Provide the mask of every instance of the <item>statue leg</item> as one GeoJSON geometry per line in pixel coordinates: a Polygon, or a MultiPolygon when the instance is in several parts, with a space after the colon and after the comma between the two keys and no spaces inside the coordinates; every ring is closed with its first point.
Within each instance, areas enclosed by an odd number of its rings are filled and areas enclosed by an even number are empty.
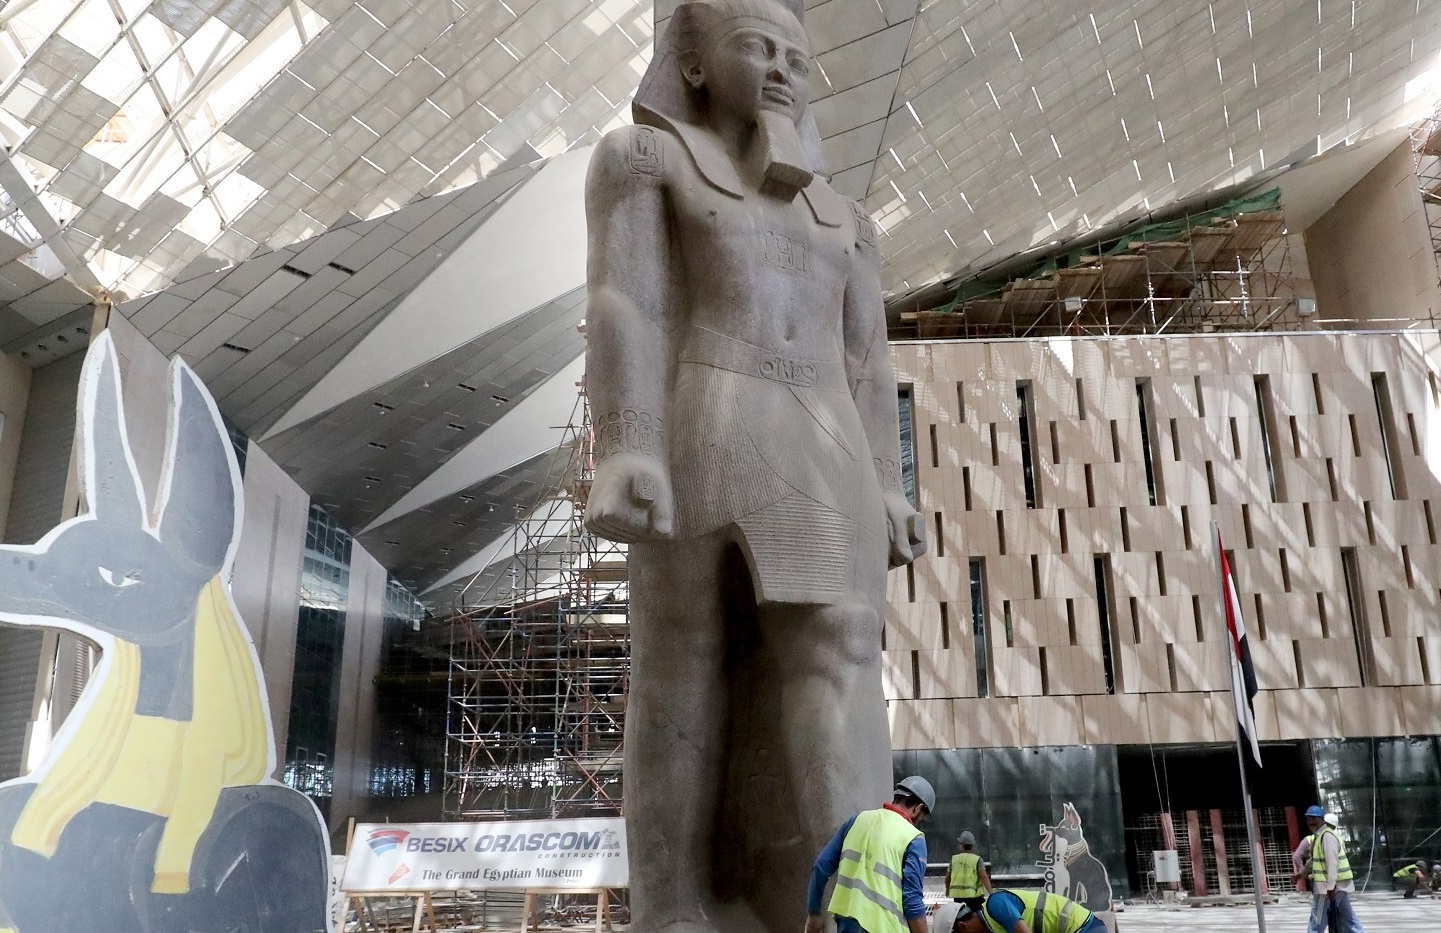
{"type": "Polygon", "coordinates": [[[882,555],[868,587],[863,577],[856,581],[866,589],[854,591],[846,601],[830,605],[768,605],[761,609],[763,639],[776,679],[774,720],[780,753],[778,764],[795,811],[797,835],[789,852],[773,852],[769,860],[774,880],[755,893],[754,907],[770,931],[793,929],[805,912],[804,899],[813,860],[843,822],[857,812],[889,800],[892,777],[890,738],[880,671],[881,613],[876,605],[884,584],[882,555]]]}
{"type": "Polygon", "coordinates": [[[722,783],[727,705],[723,673],[725,619],[722,556],[728,543],[719,534],[696,539],[633,545],[630,549],[632,670],[626,725],[625,799],[631,872],[631,900],[635,930],[645,932],[699,933],[717,930],[712,892],[713,848],[722,783]]]}

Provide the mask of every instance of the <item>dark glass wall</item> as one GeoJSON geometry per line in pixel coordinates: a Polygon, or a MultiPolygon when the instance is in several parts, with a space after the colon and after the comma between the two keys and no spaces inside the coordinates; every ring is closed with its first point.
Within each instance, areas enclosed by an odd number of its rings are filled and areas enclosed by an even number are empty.
{"type": "Polygon", "coordinates": [[[284,772],[285,783],[309,795],[328,817],[334,777],[333,761],[346,616],[352,539],[322,508],[311,505],[302,568],[296,651],[284,772]]]}
{"type": "Polygon", "coordinates": [[[444,755],[448,660],[447,644],[432,631],[422,631],[426,614],[423,604],[401,583],[393,578],[387,583],[380,673],[376,680],[375,743],[369,793],[375,797],[403,797],[441,792],[444,755]]]}
{"type": "MultiPolygon", "coordinates": [[[[1365,738],[1312,741],[1311,745],[1320,804],[1338,814],[1358,888],[1387,888],[1392,871],[1419,858],[1434,862],[1441,858],[1441,739],[1435,738],[1365,738]]],[[[1300,798],[1298,806],[1315,802],[1300,798]]]]}
{"type": "Polygon", "coordinates": [[[1114,746],[1017,749],[1012,748],[896,751],[892,756],[896,779],[915,773],[928,778],[937,790],[937,810],[925,826],[930,863],[946,863],[957,850],[956,839],[962,830],[970,830],[977,838],[977,850],[990,864],[997,881],[1014,886],[1039,887],[1047,860],[1042,851],[1043,828],[1063,821],[1066,803],[1074,806],[1089,852],[1101,861],[1109,874],[1114,898],[1128,896],[1121,799],[1114,746]]]}

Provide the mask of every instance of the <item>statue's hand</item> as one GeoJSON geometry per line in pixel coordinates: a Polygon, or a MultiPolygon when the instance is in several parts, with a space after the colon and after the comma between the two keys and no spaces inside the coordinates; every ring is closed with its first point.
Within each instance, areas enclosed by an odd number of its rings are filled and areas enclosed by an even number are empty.
{"type": "Polygon", "coordinates": [[[674,496],[666,467],[652,456],[631,452],[622,452],[610,456],[598,467],[587,502],[585,525],[591,532],[611,540],[625,543],[669,537],[674,529],[674,496]]]}
{"type": "Polygon", "coordinates": [[[911,505],[908,499],[901,492],[883,492],[886,511],[890,546],[889,563],[892,568],[907,565],[925,553],[926,548],[923,517],[911,505]]]}

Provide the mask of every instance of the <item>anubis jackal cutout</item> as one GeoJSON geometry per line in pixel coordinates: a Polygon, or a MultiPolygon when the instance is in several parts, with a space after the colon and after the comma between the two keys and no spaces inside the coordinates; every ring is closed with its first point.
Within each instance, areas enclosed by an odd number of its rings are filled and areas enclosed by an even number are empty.
{"type": "Polygon", "coordinates": [[[240,470],[215,403],[194,372],[178,358],[171,365],[168,439],[156,504],[148,509],[126,433],[117,356],[111,336],[104,332],[90,348],[80,383],[78,414],[83,447],[80,472],[84,511],[30,546],[0,546],[0,623],[66,630],[98,645],[102,654],[84,692],[35,773],[0,785],[0,933],[310,933],[327,929],[328,843],[321,817],[308,798],[270,779],[276,759],[261,669],[227,587],[243,512],[240,470]]]}

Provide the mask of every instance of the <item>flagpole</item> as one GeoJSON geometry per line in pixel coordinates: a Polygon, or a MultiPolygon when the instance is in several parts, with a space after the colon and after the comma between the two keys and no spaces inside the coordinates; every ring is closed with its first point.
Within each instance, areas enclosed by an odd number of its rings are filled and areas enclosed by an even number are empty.
{"type": "Polygon", "coordinates": [[[1263,868],[1259,855],[1257,832],[1246,773],[1245,758],[1241,737],[1242,712],[1239,705],[1233,670],[1235,648],[1232,643],[1229,627],[1226,623],[1228,595],[1222,561],[1222,545],[1218,524],[1212,520],[1211,525],[1213,545],[1215,550],[1219,590],[1222,602],[1223,644],[1226,654],[1226,670],[1230,686],[1235,724],[1235,741],[1253,878],[1254,897],[1258,924],[1258,933],[1267,933],[1263,906],[1262,877],[1263,868]]]}

